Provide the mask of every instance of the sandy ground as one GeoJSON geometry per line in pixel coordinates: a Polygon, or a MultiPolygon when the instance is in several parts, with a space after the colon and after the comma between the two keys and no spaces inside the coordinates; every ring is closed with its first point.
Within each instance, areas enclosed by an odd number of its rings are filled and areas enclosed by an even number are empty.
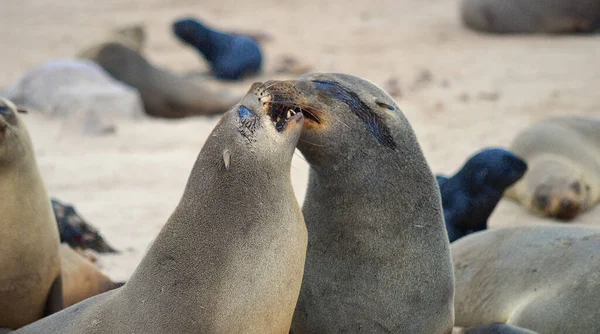
{"type": "MultiPolygon", "coordinates": [[[[277,58],[291,53],[318,71],[336,71],[359,75],[388,88],[394,80],[398,103],[411,122],[434,172],[452,173],[473,152],[487,146],[507,146],[516,133],[528,124],[552,115],[569,114],[600,114],[600,100],[596,94],[600,85],[600,45],[598,37],[504,37],[481,35],[462,28],[457,13],[457,2],[453,0],[290,1],[286,0],[239,1],[143,0],[1,0],[0,5],[0,87],[8,87],[28,69],[51,59],[72,57],[76,52],[118,25],[143,22],[149,33],[147,56],[152,62],[179,72],[205,70],[205,65],[195,52],[179,43],[171,34],[170,23],[183,15],[194,15],[217,27],[229,30],[266,31],[274,38],[265,45],[266,73],[260,80],[268,78],[277,58]]],[[[217,120],[202,118],[173,121],[158,120],[128,121],[119,124],[116,135],[103,137],[83,137],[66,122],[48,119],[38,113],[25,117],[35,144],[39,166],[51,195],[74,205],[82,215],[102,232],[111,244],[122,251],[120,255],[101,256],[99,264],[114,280],[127,280],[178,202],[196,156],[217,120]]],[[[538,222],[513,203],[502,203],[492,218],[492,226],[538,222]]],[[[308,171],[306,163],[298,155],[293,162],[292,174],[299,201],[303,199],[308,171]]],[[[581,221],[592,224],[600,209],[582,216],[581,221]]],[[[234,89],[245,91],[253,80],[234,84],[234,89]]]]}

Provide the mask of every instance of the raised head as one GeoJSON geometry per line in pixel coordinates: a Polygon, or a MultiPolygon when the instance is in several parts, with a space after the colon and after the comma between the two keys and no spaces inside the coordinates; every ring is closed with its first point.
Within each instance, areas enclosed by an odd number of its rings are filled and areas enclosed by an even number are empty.
{"type": "Polygon", "coordinates": [[[474,193],[479,192],[487,188],[496,190],[503,191],[521,178],[527,170],[527,163],[510,151],[500,148],[488,148],[478,152],[468,159],[457,175],[462,179],[467,191],[474,193]]]}
{"type": "Polygon", "coordinates": [[[334,169],[346,164],[354,158],[359,158],[383,150],[394,153],[400,146],[398,141],[405,140],[416,142],[412,131],[405,131],[409,125],[394,101],[386,92],[367,80],[350,75],[333,73],[318,73],[303,76],[296,80],[267,82],[262,94],[268,97],[273,105],[283,109],[290,108],[294,111],[303,113],[305,117],[304,130],[298,146],[313,168],[325,167],[334,169]],[[358,142],[368,145],[352,145],[358,142]]]}
{"type": "Polygon", "coordinates": [[[26,113],[26,110],[18,107],[11,101],[0,96],[0,166],[10,165],[13,162],[21,160],[21,157],[32,151],[27,148],[31,145],[28,134],[18,116],[18,113],[26,113]]]}

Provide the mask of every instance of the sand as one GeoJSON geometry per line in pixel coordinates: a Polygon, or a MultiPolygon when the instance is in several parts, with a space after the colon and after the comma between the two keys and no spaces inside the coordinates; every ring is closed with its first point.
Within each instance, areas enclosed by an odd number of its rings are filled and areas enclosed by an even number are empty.
{"type": "MultiPolygon", "coordinates": [[[[171,33],[170,23],[180,16],[193,15],[216,27],[228,30],[268,32],[274,39],[264,45],[266,74],[261,77],[234,84],[233,88],[243,93],[254,80],[270,79],[276,62],[282,56],[291,54],[317,71],[338,71],[365,77],[395,93],[399,105],[412,123],[433,172],[452,173],[475,151],[488,146],[507,147],[517,132],[533,122],[554,115],[577,114],[600,115],[600,100],[596,92],[600,86],[599,36],[494,36],[478,34],[462,27],[457,14],[457,1],[448,0],[344,1],[264,1],[118,0],[1,0],[0,5],[0,69],[0,88],[9,86],[28,69],[51,59],[68,58],[116,26],[140,22],[146,25],[149,37],[146,55],[153,63],[180,72],[206,70],[206,65],[194,51],[178,42],[171,33]]],[[[71,204],[117,248],[123,251],[119,255],[100,255],[99,264],[112,279],[124,280],[129,277],[178,202],[195,159],[217,118],[199,118],[174,121],[158,120],[124,121],[118,125],[116,135],[97,137],[84,136],[70,123],[33,113],[24,117],[32,135],[40,168],[51,196],[71,204]]],[[[491,226],[499,226],[538,222],[514,203],[502,203],[492,217],[491,226]]],[[[299,201],[304,197],[308,168],[298,153],[293,162],[292,177],[299,201]]],[[[592,224],[600,214],[600,208],[582,216],[579,221],[592,224]]]]}

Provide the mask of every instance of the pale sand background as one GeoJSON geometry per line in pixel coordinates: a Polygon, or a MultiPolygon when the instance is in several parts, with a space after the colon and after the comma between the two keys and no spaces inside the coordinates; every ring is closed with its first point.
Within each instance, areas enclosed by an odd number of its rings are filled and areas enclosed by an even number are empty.
{"type": "MultiPolygon", "coordinates": [[[[157,64],[180,72],[205,69],[205,65],[195,52],[179,43],[171,34],[170,25],[176,17],[191,14],[219,28],[230,30],[262,30],[270,33],[275,39],[264,46],[267,73],[272,70],[275,59],[284,54],[293,54],[319,71],[339,71],[365,77],[387,88],[388,79],[397,79],[401,93],[398,103],[413,125],[433,171],[448,173],[455,171],[469,155],[485,146],[507,146],[517,131],[535,121],[551,115],[570,114],[600,114],[598,91],[600,84],[600,39],[596,37],[500,37],[480,35],[462,28],[458,18],[456,0],[288,1],[258,1],[220,0],[216,1],[166,0],[0,0],[0,87],[7,87],[28,69],[53,58],[67,58],[117,25],[141,22],[146,24],[149,35],[147,57],[157,64]]],[[[40,168],[51,195],[74,205],[85,218],[100,230],[112,245],[124,251],[121,255],[101,256],[99,264],[114,280],[127,279],[178,202],[196,156],[217,119],[189,119],[181,121],[149,120],[118,124],[117,135],[97,138],[80,136],[66,123],[33,114],[25,117],[35,144],[40,168]]],[[[532,218],[517,218],[524,213],[521,208],[504,202],[494,215],[492,225],[515,224],[532,218]]],[[[307,177],[307,165],[296,156],[292,173],[298,197],[302,201],[307,177]]],[[[588,223],[596,220],[592,211],[581,218],[588,223]]],[[[252,81],[237,84],[237,90],[245,91],[252,81]]]]}

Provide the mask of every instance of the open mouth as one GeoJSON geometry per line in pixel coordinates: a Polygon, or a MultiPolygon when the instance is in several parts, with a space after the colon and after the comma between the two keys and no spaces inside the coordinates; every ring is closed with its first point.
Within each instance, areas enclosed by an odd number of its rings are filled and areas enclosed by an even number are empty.
{"type": "Polygon", "coordinates": [[[274,101],[273,95],[268,95],[261,98],[260,100],[266,112],[270,117],[277,131],[282,132],[290,121],[298,114],[302,114],[306,119],[320,124],[319,119],[315,116],[313,112],[299,106],[288,103],[274,101]]]}

